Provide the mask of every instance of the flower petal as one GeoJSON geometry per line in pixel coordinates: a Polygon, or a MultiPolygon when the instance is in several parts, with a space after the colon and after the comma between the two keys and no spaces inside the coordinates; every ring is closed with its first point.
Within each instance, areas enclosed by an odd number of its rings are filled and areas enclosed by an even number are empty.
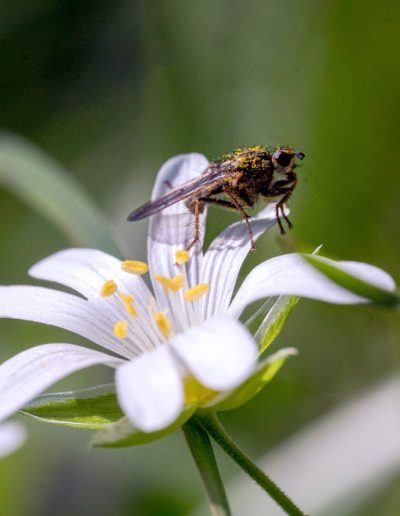
{"type": "MultiPolygon", "coordinates": [[[[250,249],[250,240],[246,225],[241,221],[227,227],[211,244],[204,257],[200,281],[209,285],[209,293],[204,299],[202,307],[203,317],[207,318],[216,313],[225,313],[230,303],[232,295],[240,269],[250,249]]],[[[270,204],[257,215],[250,220],[255,241],[266,231],[274,226],[276,222],[275,204],[270,204]]]]}
{"type": "Polygon", "coordinates": [[[95,249],[70,248],[56,253],[42,260],[29,269],[29,275],[37,279],[55,282],[73,289],[81,294],[89,300],[99,300],[103,284],[109,280],[114,280],[120,291],[133,294],[137,303],[145,308],[149,301],[149,292],[141,277],[124,272],[121,268],[121,261],[106,253],[95,249]]]}
{"type": "MultiPolygon", "coordinates": [[[[273,258],[257,266],[245,279],[234,298],[228,310],[228,314],[233,317],[238,317],[247,305],[257,300],[271,296],[292,295],[316,299],[332,303],[347,304],[368,303],[368,299],[357,295],[336,284],[309,264],[301,254],[294,253],[273,258]]],[[[322,261],[384,289],[393,290],[394,284],[392,278],[380,269],[371,265],[359,262],[337,262],[326,258],[318,257],[322,261]]]]}
{"type": "MultiPolygon", "coordinates": [[[[148,244],[148,260],[151,272],[170,277],[175,276],[177,272],[175,264],[175,252],[188,246],[194,238],[194,215],[190,213],[183,200],[171,206],[152,216],[150,220],[148,244]]],[[[152,195],[152,200],[157,199],[169,191],[169,184],[175,187],[181,185],[190,180],[199,177],[204,171],[208,165],[208,161],[203,155],[196,153],[191,153],[177,156],[168,160],[159,171],[152,195]]],[[[202,246],[204,235],[206,212],[206,207],[200,217],[200,240],[191,251],[192,259],[186,264],[189,280],[192,285],[198,283],[199,262],[202,258],[202,246]]],[[[156,293],[163,299],[164,293],[160,285],[154,282],[153,286],[156,293]]]]}
{"type": "Polygon", "coordinates": [[[110,319],[111,315],[106,307],[98,308],[91,306],[90,302],[71,294],[41,287],[27,286],[0,286],[0,318],[10,318],[37,322],[51,325],[68,330],[84,337],[102,347],[125,356],[124,349],[114,335],[113,330],[114,320],[110,319]]]}
{"type": "Polygon", "coordinates": [[[238,385],[251,374],[256,364],[257,356],[257,347],[251,335],[243,325],[234,319],[219,316],[208,320],[200,326],[189,328],[186,332],[174,336],[170,344],[184,365],[201,384],[213,390],[228,390],[238,385]]]}
{"type": "Polygon", "coordinates": [[[49,386],[68,375],[74,372],[92,365],[103,364],[115,367],[124,362],[122,360],[103,353],[76,345],[59,343],[61,344],[47,344],[31,348],[13,357],[0,365],[0,420],[6,418],[18,410],[49,386]]]}
{"type": "Polygon", "coordinates": [[[24,426],[18,422],[10,421],[0,425],[0,458],[1,458],[13,452],[17,449],[23,444],[26,439],[26,431],[24,426]]]}
{"type": "Polygon", "coordinates": [[[167,345],[163,345],[152,352],[144,354],[125,364],[116,371],[116,385],[118,398],[120,405],[135,427],[145,432],[153,432],[163,429],[177,419],[183,408],[183,387],[180,373],[176,362],[170,353],[167,345]]]}

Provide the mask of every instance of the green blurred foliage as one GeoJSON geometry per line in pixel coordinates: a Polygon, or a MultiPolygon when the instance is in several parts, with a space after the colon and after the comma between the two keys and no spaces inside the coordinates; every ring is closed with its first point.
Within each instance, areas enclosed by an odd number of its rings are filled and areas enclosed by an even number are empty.
{"type": "MultiPolygon", "coordinates": [[[[290,144],[307,154],[299,172],[299,185],[291,201],[294,230],[282,238],[275,230],[264,238],[244,269],[272,255],[297,249],[309,251],[323,242],[323,255],[370,262],[387,270],[400,282],[399,257],[400,182],[396,164],[400,113],[399,88],[400,10],[396,2],[318,1],[225,0],[115,1],[21,0],[15,3],[1,2],[0,53],[0,123],[3,129],[24,135],[66,166],[108,215],[134,258],[145,258],[145,223],[125,224],[126,213],[148,198],[157,169],[165,159],[179,152],[199,151],[212,158],[237,146],[249,144],[290,144]]],[[[166,514],[186,514],[189,506],[202,498],[201,484],[179,432],[161,442],[129,450],[87,452],[87,433],[29,422],[30,444],[0,464],[0,513],[16,515],[160,515],[159,499],[166,514]]],[[[226,426],[255,458],[355,392],[398,369],[400,358],[398,315],[366,307],[335,307],[309,301],[301,301],[273,347],[296,346],[300,351],[261,395],[237,411],[223,416],[226,426]]],[[[38,259],[70,244],[50,224],[7,192],[0,189],[0,283],[26,283],[26,269],[38,259]]],[[[58,330],[15,321],[0,321],[1,360],[35,343],[78,339],[58,330]]],[[[398,515],[398,487],[394,484],[376,501],[380,516],[398,515]]],[[[104,370],[83,372],[60,385],[76,388],[107,380],[104,370]]],[[[209,239],[236,216],[209,216],[209,239]]],[[[225,478],[235,471],[223,461],[225,478]]],[[[367,507],[356,515],[372,514],[367,507]]]]}

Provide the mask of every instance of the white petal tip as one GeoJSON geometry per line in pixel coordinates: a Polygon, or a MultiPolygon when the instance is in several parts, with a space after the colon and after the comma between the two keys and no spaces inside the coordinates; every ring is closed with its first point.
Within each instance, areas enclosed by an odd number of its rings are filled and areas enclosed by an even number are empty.
{"type": "Polygon", "coordinates": [[[161,346],[154,351],[142,355],[118,368],[116,372],[116,384],[119,403],[127,416],[136,428],[147,433],[158,431],[168,426],[178,418],[183,408],[183,391],[182,380],[176,362],[167,346],[161,346]]]}
{"type": "Polygon", "coordinates": [[[10,421],[11,422],[2,423],[0,426],[0,457],[4,457],[12,453],[22,446],[26,440],[27,434],[24,426],[18,422],[10,421]]]}
{"type": "Polygon", "coordinates": [[[206,321],[203,325],[191,328],[186,332],[176,336],[171,344],[191,374],[204,386],[214,390],[221,391],[229,390],[237,386],[249,376],[256,366],[258,351],[256,343],[249,332],[239,321],[226,317],[215,317],[206,321]]]}

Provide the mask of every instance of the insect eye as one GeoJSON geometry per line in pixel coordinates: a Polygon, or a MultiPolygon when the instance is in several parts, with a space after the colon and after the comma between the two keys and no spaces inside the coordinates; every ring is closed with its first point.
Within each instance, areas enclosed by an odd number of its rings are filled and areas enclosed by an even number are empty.
{"type": "Polygon", "coordinates": [[[279,166],[284,167],[282,168],[288,167],[291,163],[294,154],[282,151],[279,151],[275,153],[275,159],[279,166]]]}

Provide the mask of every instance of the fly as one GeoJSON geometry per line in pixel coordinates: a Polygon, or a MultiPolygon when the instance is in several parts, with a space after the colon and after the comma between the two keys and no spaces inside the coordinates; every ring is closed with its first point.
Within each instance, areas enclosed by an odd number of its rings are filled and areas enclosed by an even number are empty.
{"type": "Polygon", "coordinates": [[[185,201],[189,211],[195,215],[195,225],[194,238],[187,248],[188,252],[199,240],[199,215],[203,210],[205,205],[211,205],[231,209],[240,213],[247,226],[252,250],[256,249],[248,213],[244,209],[253,207],[258,201],[271,202],[276,202],[275,213],[281,234],[284,234],[283,219],[291,229],[292,225],[284,210],[284,205],[292,194],[297,182],[297,177],[294,170],[296,166],[296,158],[302,160],[306,155],[287,146],[277,147],[272,151],[262,145],[238,149],[225,155],[221,158],[210,163],[200,176],[174,188],[169,192],[157,199],[150,201],[132,212],[128,217],[128,221],[136,221],[152,215],[180,201],[185,201]]]}

